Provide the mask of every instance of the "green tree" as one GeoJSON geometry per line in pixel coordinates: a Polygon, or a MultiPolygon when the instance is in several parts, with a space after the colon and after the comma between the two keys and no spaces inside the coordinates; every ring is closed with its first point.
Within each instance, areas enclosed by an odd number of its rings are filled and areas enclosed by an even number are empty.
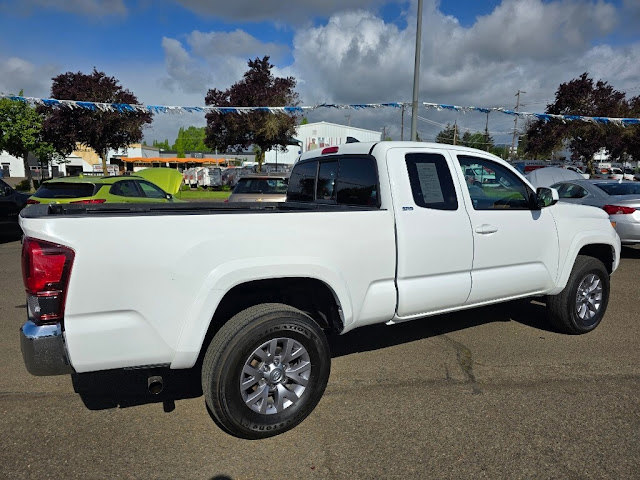
{"type": "MultiPolygon", "coordinates": [[[[5,98],[0,100],[0,151],[5,150],[11,155],[22,159],[26,177],[29,184],[29,189],[33,189],[33,180],[31,171],[28,164],[28,156],[29,152],[40,154],[48,149],[54,151],[53,147],[44,141],[42,134],[43,117],[26,101],[5,98]]],[[[19,95],[22,96],[22,90],[19,95]]]]}
{"type": "Polygon", "coordinates": [[[168,139],[166,139],[162,142],[155,140],[153,141],[152,146],[161,150],[163,150],[167,151],[171,150],[171,146],[169,144],[168,139]]]}
{"type": "MultiPolygon", "coordinates": [[[[142,140],[142,128],[153,120],[149,112],[129,111],[103,111],[99,109],[69,108],[60,107],[49,112],[44,123],[45,138],[56,147],[58,151],[68,153],[76,148],[76,143],[81,143],[93,149],[102,158],[103,170],[106,176],[106,159],[108,150],[122,148],[142,140]]],[[[121,86],[116,78],[110,77],[94,68],[91,74],[68,72],[54,77],[51,89],[51,97],[59,99],[102,103],[139,104],[135,95],[121,86]]]]}
{"type": "Polygon", "coordinates": [[[179,129],[178,136],[174,145],[174,149],[181,148],[182,152],[206,152],[210,149],[204,144],[205,136],[205,127],[199,127],[191,126],[186,129],[182,128],[179,129]]]}
{"type": "Polygon", "coordinates": [[[460,139],[459,132],[456,126],[448,123],[443,130],[437,134],[435,141],[436,143],[451,144],[461,144],[460,139]]]}
{"type": "MultiPolygon", "coordinates": [[[[210,112],[206,116],[207,122],[205,143],[211,148],[226,151],[240,151],[254,145],[258,146],[260,150],[258,158],[259,170],[262,165],[266,151],[276,148],[284,151],[291,137],[295,135],[297,116],[284,113],[272,113],[264,111],[253,111],[239,114],[210,112]]],[[[265,56],[261,59],[257,58],[248,62],[249,70],[244,74],[243,79],[224,91],[213,89],[209,90],[205,98],[206,105],[225,107],[233,106],[246,107],[275,106],[297,106],[298,96],[294,89],[297,81],[292,77],[282,78],[273,76],[271,72],[273,66],[269,61],[269,57],[265,56]]]]}

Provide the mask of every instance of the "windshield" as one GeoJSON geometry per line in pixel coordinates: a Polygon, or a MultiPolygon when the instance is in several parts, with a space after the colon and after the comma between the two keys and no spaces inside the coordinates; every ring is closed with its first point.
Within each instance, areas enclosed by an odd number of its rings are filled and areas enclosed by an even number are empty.
{"type": "Polygon", "coordinates": [[[626,183],[599,183],[595,185],[609,195],[640,195],[640,183],[635,183],[630,182],[626,183]]]}
{"type": "Polygon", "coordinates": [[[93,196],[97,189],[96,185],[89,183],[57,183],[45,183],[38,189],[34,195],[39,198],[76,198],[93,196]]]}
{"type": "Polygon", "coordinates": [[[249,194],[253,193],[258,194],[287,194],[287,184],[284,178],[241,178],[237,184],[233,192],[235,194],[249,194]]]}

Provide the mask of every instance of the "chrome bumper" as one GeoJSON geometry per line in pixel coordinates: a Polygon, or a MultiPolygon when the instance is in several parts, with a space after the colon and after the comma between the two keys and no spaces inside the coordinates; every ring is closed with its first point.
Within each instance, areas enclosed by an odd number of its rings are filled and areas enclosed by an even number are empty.
{"type": "Polygon", "coordinates": [[[60,324],[38,326],[31,321],[27,321],[21,328],[20,340],[23,359],[27,369],[32,375],[43,376],[67,374],[72,373],[73,369],[70,364],[68,359],[60,324]]]}

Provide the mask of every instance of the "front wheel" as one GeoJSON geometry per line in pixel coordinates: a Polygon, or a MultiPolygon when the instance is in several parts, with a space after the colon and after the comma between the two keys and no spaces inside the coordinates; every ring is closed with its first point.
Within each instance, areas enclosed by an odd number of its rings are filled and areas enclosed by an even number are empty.
{"type": "Polygon", "coordinates": [[[570,277],[564,290],[558,294],[547,298],[548,317],[552,325],[562,332],[573,334],[582,334],[594,330],[600,323],[605,313],[608,303],[610,287],[609,280],[609,275],[603,263],[598,259],[587,256],[577,256],[570,277]]]}
{"type": "Polygon", "coordinates": [[[263,304],[248,308],[231,318],[214,337],[205,354],[202,372],[202,386],[207,405],[218,425],[234,436],[251,439],[265,438],[285,432],[298,424],[311,413],[324,392],[330,372],[330,351],[325,334],[311,318],[299,310],[283,304],[263,304]]]}

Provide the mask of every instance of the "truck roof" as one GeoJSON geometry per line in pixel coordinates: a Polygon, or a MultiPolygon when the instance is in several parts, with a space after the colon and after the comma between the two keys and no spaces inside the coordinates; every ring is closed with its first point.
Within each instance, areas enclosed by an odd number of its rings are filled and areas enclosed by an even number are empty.
{"type": "Polygon", "coordinates": [[[402,147],[412,147],[454,150],[462,153],[490,155],[501,163],[505,163],[502,159],[485,151],[463,146],[428,142],[396,141],[376,141],[374,142],[357,142],[320,148],[305,152],[300,157],[299,162],[321,157],[339,154],[341,155],[348,154],[371,154],[374,148],[382,148],[386,149],[402,147]]]}

